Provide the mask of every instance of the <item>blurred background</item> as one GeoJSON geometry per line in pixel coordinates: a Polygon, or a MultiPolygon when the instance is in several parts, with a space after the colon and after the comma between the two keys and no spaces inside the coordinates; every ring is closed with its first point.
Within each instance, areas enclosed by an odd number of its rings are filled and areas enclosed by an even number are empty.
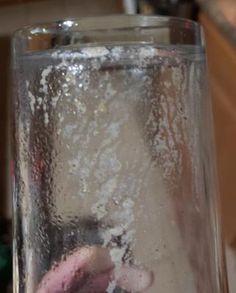
{"type": "Polygon", "coordinates": [[[205,31],[207,50],[210,87],[213,105],[218,172],[219,176],[223,230],[226,243],[227,264],[230,283],[230,293],[236,292],[236,192],[235,184],[236,180],[236,84],[235,80],[236,72],[236,0],[85,0],[40,0],[0,0],[0,292],[6,292],[6,284],[11,283],[11,201],[8,194],[8,180],[10,171],[8,165],[9,148],[8,143],[8,120],[7,107],[9,99],[10,85],[9,65],[10,61],[10,36],[16,29],[26,25],[58,20],[63,18],[76,18],[82,16],[88,16],[127,13],[125,14],[168,15],[190,18],[199,21],[202,25],[205,31]]]}

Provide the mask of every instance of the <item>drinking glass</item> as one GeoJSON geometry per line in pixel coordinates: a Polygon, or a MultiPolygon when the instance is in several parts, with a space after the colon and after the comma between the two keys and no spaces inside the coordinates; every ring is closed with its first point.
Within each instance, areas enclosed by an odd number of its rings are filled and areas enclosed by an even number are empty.
{"type": "Polygon", "coordinates": [[[13,123],[13,153],[14,239],[14,293],[58,293],[63,292],[96,293],[111,292],[186,293],[227,293],[227,285],[222,240],[219,224],[217,190],[212,123],[212,112],[207,86],[205,53],[201,29],[198,24],[189,20],[168,17],[124,16],[108,16],[96,18],[83,18],[24,28],[16,32],[13,38],[13,72],[14,76],[13,123]]]}

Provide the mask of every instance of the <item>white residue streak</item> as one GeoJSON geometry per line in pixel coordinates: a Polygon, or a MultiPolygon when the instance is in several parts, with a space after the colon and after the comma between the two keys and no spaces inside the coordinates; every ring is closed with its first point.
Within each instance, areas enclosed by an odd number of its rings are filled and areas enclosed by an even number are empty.
{"type": "Polygon", "coordinates": [[[134,201],[129,198],[127,198],[123,203],[124,210],[125,209],[130,210],[134,207],[134,201]]]}
{"type": "MultiPolygon", "coordinates": [[[[41,105],[42,106],[44,113],[44,125],[48,127],[49,121],[49,114],[47,111],[47,101],[48,89],[48,85],[49,81],[47,79],[53,68],[53,66],[51,65],[47,67],[41,72],[40,89],[38,90],[46,96],[43,97],[35,97],[29,89],[29,81],[26,82],[27,87],[30,106],[32,114],[36,113],[35,112],[35,109],[40,109],[41,105]]],[[[53,108],[55,108],[57,104],[59,97],[60,96],[56,96],[51,98],[51,103],[53,108]]]]}
{"type": "Polygon", "coordinates": [[[111,55],[112,53],[113,58],[119,60],[124,49],[123,47],[117,46],[118,47],[114,47],[111,51],[111,55]]]}
{"type": "Polygon", "coordinates": [[[113,193],[114,192],[117,185],[117,180],[115,176],[114,178],[112,178],[103,184],[99,193],[99,195],[100,199],[92,206],[92,212],[97,215],[95,216],[99,219],[102,219],[107,213],[107,209],[106,207],[108,203],[110,198],[112,197],[113,193]]]}
{"type": "Polygon", "coordinates": [[[38,105],[41,105],[43,101],[44,100],[40,97],[37,98],[38,105]]]}
{"type": "Polygon", "coordinates": [[[93,57],[101,57],[106,55],[110,52],[109,51],[107,48],[103,47],[91,47],[89,48],[83,48],[81,51],[81,53],[87,57],[91,58],[91,57],[95,58],[93,57]]]}
{"type": "Polygon", "coordinates": [[[124,228],[121,227],[121,226],[117,226],[109,229],[106,229],[102,234],[103,239],[104,241],[103,246],[107,247],[106,246],[108,245],[112,238],[112,236],[116,236],[114,237],[120,236],[124,234],[124,228]]]}
{"type": "MultiPolygon", "coordinates": [[[[133,238],[136,231],[130,227],[134,219],[134,209],[135,203],[133,199],[134,194],[130,194],[130,198],[123,197],[123,193],[119,194],[119,176],[122,166],[119,160],[115,149],[108,148],[101,154],[96,174],[97,180],[102,180],[106,174],[107,170],[109,170],[109,174],[113,173],[114,175],[103,183],[96,196],[98,199],[91,209],[92,213],[96,216],[96,219],[101,220],[107,217],[112,213],[112,217],[114,224],[111,228],[100,229],[100,235],[103,240],[103,247],[109,247],[111,259],[115,267],[115,270],[119,268],[124,261],[124,257],[129,262],[129,252],[133,243],[133,238]],[[114,204],[113,197],[119,197],[118,204],[114,204]],[[115,210],[111,211],[111,204],[115,205],[115,210]]],[[[115,138],[119,135],[121,125],[119,121],[118,122],[107,128],[108,135],[115,138]]],[[[117,283],[112,280],[109,285],[106,292],[114,292],[117,283]]]]}
{"type": "Polygon", "coordinates": [[[34,95],[29,91],[28,90],[28,94],[30,101],[30,107],[31,109],[33,115],[35,111],[35,106],[36,100],[34,95]]]}
{"type": "Polygon", "coordinates": [[[41,75],[42,79],[41,77],[40,83],[42,86],[42,92],[46,94],[48,93],[48,89],[47,78],[48,76],[52,70],[53,66],[51,65],[50,65],[42,71],[41,75]]]}
{"type": "Polygon", "coordinates": [[[44,125],[47,126],[48,126],[49,122],[49,115],[48,115],[46,103],[44,101],[43,105],[44,117],[44,125]]]}
{"type": "Polygon", "coordinates": [[[49,116],[47,112],[45,112],[44,115],[44,123],[46,127],[49,123],[49,116]]]}
{"type": "Polygon", "coordinates": [[[113,293],[116,287],[116,281],[114,280],[110,282],[106,290],[107,293],[113,293]]]}
{"type": "Polygon", "coordinates": [[[94,58],[103,57],[109,54],[109,50],[105,47],[86,47],[88,48],[83,48],[79,51],[75,52],[68,51],[66,52],[58,51],[54,52],[51,56],[54,58],[58,59],[62,59],[62,63],[58,66],[60,67],[65,66],[65,65],[67,62],[67,58],[73,56],[73,59],[82,58],[94,58]]]}
{"type": "Polygon", "coordinates": [[[162,82],[163,86],[163,94],[160,95],[160,109],[162,113],[161,119],[158,121],[155,117],[154,113],[159,113],[155,107],[150,112],[147,123],[148,129],[152,129],[152,133],[158,133],[153,138],[152,144],[160,159],[160,163],[163,168],[163,174],[164,178],[170,178],[171,174],[176,171],[175,169],[177,165],[179,173],[181,170],[181,153],[179,150],[178,145],[184,143],[184,131],[182,131],[183,125],[183,118],[188,116],[184,107],[183,98],[185,89],[183,83],[185,73],[179,67],[171,69],[171,76],[166,75],[164,70],[162,71],[164,79],[162,82]],[[175,89],[174,94],[170,90],[171,86],[175,89]]]}
{"type": "Polygon", "coordinates": [[[153,57],[157,55],[157,49],[152,47],[143,47],[139,49],[139,56],[142,58],[153,57]]]}
{"type": "MultiPolygon", "coordinates": [[[[111,259],[115,267],[115,271],[118,270],[123,263],[123,259],[130,248],[133,242],[133,238],[135,231],[129,228],[134,219],[133,211],[134,205],[134,201],[129,198],[123,201],[123,203],[113,215],[116,225],[116,226],[105,230],[100,233],[103,240],[103,247],[110,247],[110,253],[111,259]],[[114,239],[116,239],[119,238],[120,244],[118,245],[114,239]]],[[[116,282],[113,280],[109,285],[106,292],[113,292],[116,282]]],[[[98,217],[102,214],[101,211],[97,211],[97,215],[98,217]]],[[[103,205],[103,209],[106,209],[106,205],[103,205]]],[[[105,215],[108,213],[105,211],[105,215]]]]}
{"type": "Polygon", "coordinates": [[[34,114],[35,110],[35,105],[36,101],[35,97],[31,92],[29,89],[29,81],[26,81],[26,85],[28,92],[28,96],[30,100],[30,106],[32,114],[34,114]]]}
{"type": "Polygon", "coordinates": [[[125,244],[124,246],[120,247],[116,247],[111,249],[110,252],[111,259],[113,263],[117,266],[123,265],[122,264],[122,259],[126,252],[127,247],[126,246],[125,244]]]}

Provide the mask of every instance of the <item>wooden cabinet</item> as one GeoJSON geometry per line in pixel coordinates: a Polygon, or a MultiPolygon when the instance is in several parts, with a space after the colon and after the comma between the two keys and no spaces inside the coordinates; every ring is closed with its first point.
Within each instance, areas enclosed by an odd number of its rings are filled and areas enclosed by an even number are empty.
{"type": "Polygon", "coordinates": [[[227,241],[232,244],[236,241],[236,78],[236,48],[225,38],[221,32],[206,14],[201,13],[199,19],[204,28],[206,41],[210,87],[212,97],[215,126],[215,131],[218,169],[220,188],[220,192],[222,207],[222,212],[223,228],[227,241]]]}

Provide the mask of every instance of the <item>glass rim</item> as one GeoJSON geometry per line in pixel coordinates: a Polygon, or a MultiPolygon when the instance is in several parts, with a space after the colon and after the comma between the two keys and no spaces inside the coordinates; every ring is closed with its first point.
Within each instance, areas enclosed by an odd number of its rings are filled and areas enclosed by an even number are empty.
{"type": "Polygon", "coordinates": [[[176,25],[176,29],[180,28],[188,29],[193,31],[197,31],[201,29],[201,25],[196,21],[186,18],[176,17],[172,16],[152,15],[143,15],[139,14],[135,15],[119,14],[111,14],[113,15],[97,16],[93,16],[74,18],[63,19],[58,21],[47,22],[39,24],[23,26],[23,27],[18,29],[14,32],[13,37],[29,36],[33,36],[39,34],[44,34],[66,32],[72,32],[107,31],[131,30],[140,29],[154,29],[167,28],[171,25],[176,25]]]}

